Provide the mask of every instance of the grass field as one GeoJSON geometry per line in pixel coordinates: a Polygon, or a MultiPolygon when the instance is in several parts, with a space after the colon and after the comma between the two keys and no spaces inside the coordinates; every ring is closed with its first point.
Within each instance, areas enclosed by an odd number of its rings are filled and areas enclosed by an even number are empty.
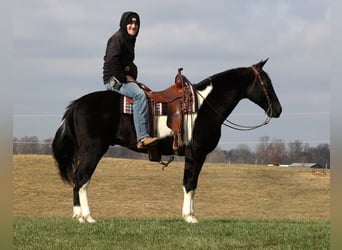
{"type": "Polygon", "coordinates": [[[67,218],[41,217],[18,217],[15,222],[14,246],[18,249],[124,249],[199,249],[299,249],[329,249],[329,222],[317,221],[269,220],[215,219],[206,219],[195,225],[189,225],[178,219],[108,218],[100,218],[97,224],[80,224],[67,218]]]}
{"type": "Polygon", "coordinates": [[[285,168],[249,165],[205,164],[201,173],[195,202],[196,214],[201,223],[191,226],[181,220],[181,209],[183,200],[182,185],[183,163],[176,162],[163,172],[158,164],[145,161],[105,158],[99,163],[89,188],[89,203],[93,217],[99,221],[94,225],[87,224],[82,225],[71,219],[72,211],[72,188],[61,181],[51,156],[15,155],[13,159],[13,213],[15,217],[14,226],[14,245],[16,249],[160,249],[328,249],[330,234],[330,171],[323,175],[312,175],[311,169],[301,168],[285,168]]]}

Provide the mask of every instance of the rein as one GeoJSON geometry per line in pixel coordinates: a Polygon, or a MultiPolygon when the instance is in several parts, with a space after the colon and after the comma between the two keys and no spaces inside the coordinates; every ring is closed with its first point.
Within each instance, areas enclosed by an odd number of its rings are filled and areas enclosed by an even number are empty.
{"type": "MultiPolygon", "coordinates": [[[[251,92],[255,85],[258,79],[259,84],[260,84],[265,95],[267,99],[268,105],[268,109],[267,111],[265,120],[259,124],[254,126],[248,126],[240,125],[230,121],[222,116],[207,99],[202,96],[201,93],[194,88],[196,91],[216,114],[222,118],[224,119],[223,125],[230,128],[241,131],[246,131],[253,130],[268,124],[270,122],[272,113],[272,104],[265,86],[265,84],[261,78],[260,73],[253,65],[251,68],[255,74],[255,77],[250,89],[249,92],[251,92]],[[267,115],[267,114],[270,110],[270,116],[267,115]]],[[[209,77],[208,79],[212,85],[212,79],[209,77]]]]}

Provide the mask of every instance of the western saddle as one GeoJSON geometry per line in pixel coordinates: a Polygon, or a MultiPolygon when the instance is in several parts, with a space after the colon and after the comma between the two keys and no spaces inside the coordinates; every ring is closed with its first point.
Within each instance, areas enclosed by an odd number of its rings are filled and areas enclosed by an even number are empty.
{"type": "MultiPolygon", "coordinates": [[[[153,91],[144,84],[142,83],[137,83],[144,91],[148,99],[149,105],[150,128],[151,136],[156,136],[156,129],[154,126],[154,117],[160,115],[167,115],[167,126],[172,130],[173,136],[173,143],[172,147],[175,154],[178,155],[183,151],[184,147],[184,139],[183,141],[184,130],[183,126],[184,114],[193,113],[197,111],[197,102],[194,89],[190,81],[181,73],[184,68],[179,68],[175,79],[175,83],[163,91],[153,91]]],[[[161,163],[161,155],[156,146],[150,146],[147,148],[150,161],[157,161],[161,163]]],[[[123,105],[125,106],[133,104],[133,100],[124,96],[123,105]]],[[[123,109],[124,114],[129,112],[123,108],[123,109]]]]}

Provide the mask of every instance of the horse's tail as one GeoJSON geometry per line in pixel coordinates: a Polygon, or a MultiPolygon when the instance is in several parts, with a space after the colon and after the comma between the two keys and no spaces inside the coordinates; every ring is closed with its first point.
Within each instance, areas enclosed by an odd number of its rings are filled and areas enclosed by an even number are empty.
{"type": "Polygon", "coordinates": [[[75,135],[74,124],[73,119],[75,110],[76,102],[72,102],[68,107],[63,117],[62,122],[60,126],[57,130],[54,138],[52,143],[52,147],[53,157],[55,158],[61,179],[67,183],[72,184],[73,180],[74,168],[78,161],[78,150],[79,150],[77,142],[75,135]]]}

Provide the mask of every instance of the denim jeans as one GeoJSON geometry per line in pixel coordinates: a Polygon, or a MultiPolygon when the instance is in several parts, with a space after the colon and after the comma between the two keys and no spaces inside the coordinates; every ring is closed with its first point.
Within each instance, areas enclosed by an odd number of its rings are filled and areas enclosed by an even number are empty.
{"type": "Polygon", "coordinates": [[[133,119],[136,132],[138,140],[142,139],[149,135],[149,115],[148,104],[146,96],[143,90],[135,83],[130,82],[128,83],[123,83],[120,89],[115,89],[110,83],[104,84],[107,90],[115,91],[134,100],[133,109],[133,119]]]}

